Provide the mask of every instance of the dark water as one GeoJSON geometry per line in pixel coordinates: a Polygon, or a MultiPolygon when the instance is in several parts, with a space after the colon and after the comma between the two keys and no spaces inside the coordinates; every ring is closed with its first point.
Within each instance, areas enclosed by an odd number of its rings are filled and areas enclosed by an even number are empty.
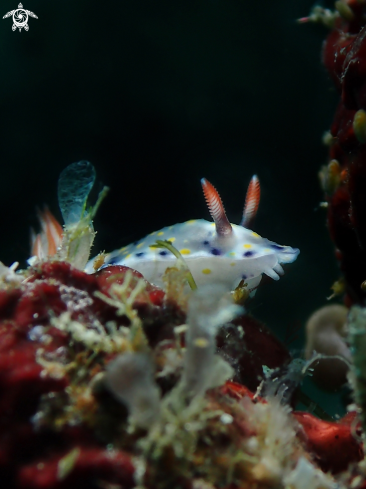
{"type": "MultiPolygon", "coordinates": [[[[277,243],[299,247],[302,253],[279,283],[264,285],[249,308],[283,338],[286,330],[304,321],[314,309],[324,304],[330,285],[339,276],[325,225],[325,212],[317,208],[322,196],[316,175],[327,156],[320,137],[330,124],[337,97],[320,62],[321,44],[327,30],[319,26],[297,26],[295,19],[307,14],[312,6],[311,0],[248,1],[214,0],[176,1],[47,1],[26,0],[23,7],[34,12],[39,19],[28,19],[29,31],[11,31],[12,19],[0,19],[0,167],[0,259],[7,264],[17,260],[23,264],[29,253],[29,227],[36,225],[35,207],[46,203],[60,219],[56,195],[57,176],[67,164],[83,159],[90,160],[95,166],[101,181],[112,188],[95,221],[98,232],[95,252],[117,248],[164,226],[194,218],[209,218],[198,180],[205,176],[220,190],[230,220],[239,223],[247,185],[252,174],[257,172],[262,185],[262,199],[254,230],[277,243]]],[[[18,0],[1,2],[2,15],[16,7],[18,0]]],[[[298,339],[291,347],[299,348],[303,336],[298,339]]]]}

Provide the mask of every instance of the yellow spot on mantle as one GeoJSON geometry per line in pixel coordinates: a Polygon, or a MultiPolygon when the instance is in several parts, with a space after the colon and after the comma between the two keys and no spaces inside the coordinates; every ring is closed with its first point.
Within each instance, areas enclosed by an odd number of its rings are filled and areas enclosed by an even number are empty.
{"type": "Polygon", "coordinates": [[[203,269],[202,268],[202,273],[205,274],[210,274],[211,273],[211,269],[207,268],[203,269]]]}
{"type": "Polygon", "coordinates": [[[227,254],[230,256],[235,256],[235,252],[231,252],[227,254]]]}
{"type": "Polygon", "coordinates": [[[201,337],[194,339],[194,345],[199,348],[207,348],[209,345],[208,339],[201,337]]]}
{"type": "Polygon", "coordinates": [[[189,249],[185,248],[183,249],[181,249],[180,252],[181,254],[186,255],[190,254],[191,252],[189,249]]]}
{"type": "Polygon", "coordinates": [[[129,254],[124,258],[126,259],[130,258],[132,255],[133,254],[129,254]]]}
{"type": "Polygon", "coordinates": [[[253,246],[250,244],[244,244],[243,247],[246,248],[250,248],[253,246]]]}
{"type": "Polygon", "coordinates": [[[121,248],[120,251],[122,252],[126,250],[128,246],[125,246],[121,248]]]}
{"type": "Polygon", "coordinates": [[[157,236],[161,236],[165,233],[161,231],[162,232],[158,232],[157,235],[157,236]]]}
{"type": "Polygon", "coordinates": [[[254,232],[252,232],[252,236],[259,238],[260,238],[262,237],[258,234],[254,232]]]}
{"type": "Polygon", "coordinates": [[[173,243],[176,239],[175,237],[170,237],[172,238],[168,238],[168,242],[169,241],[173,243]]]}
{"type": "Polygon", "coordinates": [[[268,248],[265,248],[264,251],[267,252],[271,252],[272,250],[268,248]]]}
{"type": "Polygon", "coordinates": [[[196,222],[196,220],[190,220],[185,223],[187,224],[192,224],[196,222]]]}
{"type": "Polygon", "coordinates": [[[137,248],[141,248],[144,244],[144,242],[140,243],[135,247],[137,248]]]}
{"type": "Polygon", "coordinates": [[[230,266],[235,266],[236,264],[236,262],[232,262],[231,261],[230,266]]]}

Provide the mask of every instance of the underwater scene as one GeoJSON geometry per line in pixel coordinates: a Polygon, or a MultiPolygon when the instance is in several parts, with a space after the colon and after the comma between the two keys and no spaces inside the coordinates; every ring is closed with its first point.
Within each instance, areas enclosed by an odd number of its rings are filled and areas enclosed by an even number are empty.
{"type": "Polygon", "coordinates": [[[30,0],[23,4],[7,0],[1,3],[0,44],[1,166],[0,203],[0,489],[366,489],[366,0],[313,1],[308,0],[159,2],[30,0]]]}

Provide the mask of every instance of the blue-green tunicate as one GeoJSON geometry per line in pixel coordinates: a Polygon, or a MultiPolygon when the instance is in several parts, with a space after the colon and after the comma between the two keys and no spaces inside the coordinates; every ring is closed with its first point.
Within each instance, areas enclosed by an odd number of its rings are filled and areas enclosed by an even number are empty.
{"type": "Polygon", "coordinates": [[[68,225],[76,223],[81,219],[85,210],[86,202],[89,194],[95,182],[96,174],[94,166],[88,161],[83,160],[78,162],[71,164],[64,169],[60,175],[58,183],[58,199],[60,208],[64,221],[65,225],[68,225]]]}

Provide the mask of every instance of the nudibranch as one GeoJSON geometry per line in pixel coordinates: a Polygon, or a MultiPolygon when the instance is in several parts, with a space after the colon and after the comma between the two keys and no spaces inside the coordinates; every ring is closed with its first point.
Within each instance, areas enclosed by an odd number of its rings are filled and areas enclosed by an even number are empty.
{"type": "MultiPolygon", "coordinates": [[[[213,222],[199,219],[173,225],[154,232],[140,240],[106,255],[104,266],[112,265],[124,265],[139,271],[148,281],[157,285],[162,285],[162,278],[167,268],[175,265],[176,259],[168,250],[152,247],[157,240],[169,240],[184,258],[198,286],[209,282],[222,284],[229,289],[235,288],[242,279],[248,284],[249,289],[254,289],[258,286],[263,273],[277,281],[283,272],[281,264],[291,263],[298,257],[299,249],[279,245],[260,236],[247,228],[255,215],[259,204],[260,192],[259,180],[255,174],[252,178],[248,188],[241,225],[230,224],[220,197],[214,186],[205,179],[201,180],[202,187],[213,222]]],[[[93,259],[87,265],[86,272],[93,272],[93,259]]]]}

